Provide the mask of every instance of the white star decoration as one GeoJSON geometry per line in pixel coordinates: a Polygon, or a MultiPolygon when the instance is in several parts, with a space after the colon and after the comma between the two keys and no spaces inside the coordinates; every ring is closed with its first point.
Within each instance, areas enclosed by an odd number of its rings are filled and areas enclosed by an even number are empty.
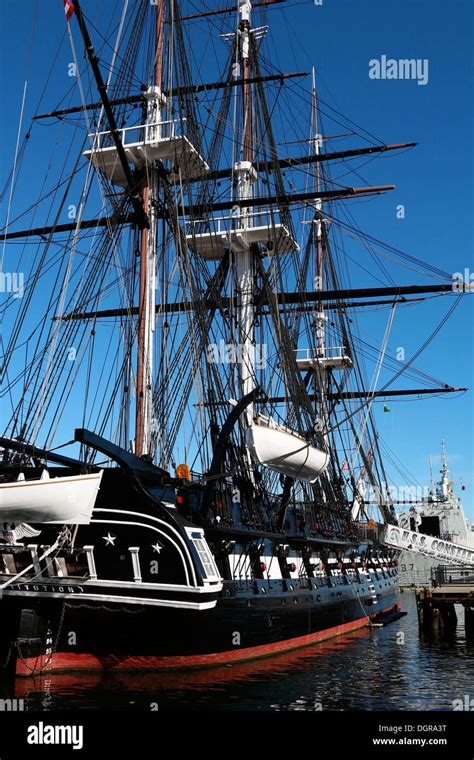
{"type": "Polygon", "coordinates": [[[159,555],[163,547],[158,543],[154,544],[156,545],[152,545],[152,549],[158,553],[159,555]]]}
{"type": "Polygon", "coordinates": [[[106,545],[110,545],[114,546],[114,543],[117,538],[117,537],[112,535],[108,532],[107,536],[103,536],[104,541],[105,539],[106,545]]]}

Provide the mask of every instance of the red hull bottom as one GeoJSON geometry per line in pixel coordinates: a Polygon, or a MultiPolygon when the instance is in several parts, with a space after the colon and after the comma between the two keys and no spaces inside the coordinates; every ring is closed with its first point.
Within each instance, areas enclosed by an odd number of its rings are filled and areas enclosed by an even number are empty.
{"type": "MultiPolygon", "coordinates": [[[[29,677],[47,672],[72,671],[110,671],[114,672],[127,671],[156,671],[202,668],[241,662],[297,649],[354,631],[367,625],[368,618],[364,616],[356,620],[307,635],[293,638],[274,643],[236,650],[200,655],[155,657],[151,656],[132,656],[121,658],[112,655],[99,657],[91,654],[57,653],[30,658],[18,658],[16,665],[16,676],[29,677]]],[[[379,617],[392,611],[401,609],[398,603],[378,613],[368,619],[379,617]]]]}

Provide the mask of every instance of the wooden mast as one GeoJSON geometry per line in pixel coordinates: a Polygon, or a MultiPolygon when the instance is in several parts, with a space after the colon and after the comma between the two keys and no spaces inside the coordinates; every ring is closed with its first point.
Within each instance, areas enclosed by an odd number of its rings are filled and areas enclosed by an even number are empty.
{"type": "MultiPolygon", "coordinates": [[[[239,341],[242,351],[241,361],[239,367],[241,397],[247,396],[254,388],[255,383],[254,372],[254,316],[253,293],[253,272],[250,246],[246,244],[235,256],[238,303],[238,319],[239,341]]],[[[234,168],[237,181],[237,198],[247,206],[239,209],[239,228],[244,229],[252,226],[252,205],[253,194],[252,185],[256,177],[253,165],[253,143],[251,109],[251,85],[247,82],[242,86],[243,150],[243,161],[237,161],[234,168]]],[[[239,0],[239,63],[244,81],[249,79],[251,74],[250,51],[250,19],[252,6],[249,0],[239,0]]],[[[253,404],[249,404],[245,411],[245,418],[248,426],[253,422],[253,404]]]]}
{"type": "Polygon", "coordinates": [[[250,23],[249,18],[242,18],[240,26],[241,31],[244,38],[243,42],[242,57],[242,77],[245,81],[243,88],[243,110],[244,142],[244,161],[253,162],[252,136],[251,91],[251,86],[248,80],[251,78],[251,74],[249,54],[249,47],[250,23]]]}
{"type": "MultiPolygon", "coordinates": [[[[140,456],[150,456],[152,413],[152,361],[155,306],[155,280],[154,273],[156,254],[156,230],[143,229],[141,234],[140,249],[140,266],[139,291],[136,397],[135,442],[135,455],[140,456]]],[[[147,120],[150,124],[150,113],[156,114],[152,122],[161,121],[163,56],[164,40],[164,0],[158,0],[156,7],[156,28],[153,85],[150,89],[156,98],[153,106],[151,98],[148,102],[147,120]]],[[[155,173],[153,167],[146,166],[142,184],[142,197],[144,209],[150,210],[150,184],[154,185],[155,173]]]]}
{"type": "MultiPolygon", "coordinates": [[[[326,356],[326,322],[327,318],[325,314],[322,297],[323,285],[323,254],[322,237],[323,229],[322,200],[318,197],[315,202],[316,211],[313,223],[316,227],[316,279],[315,288],[320,297],[317,301],[315,317],[316,327],[316,348],[317,356],[324,360],[326,356]]],[[[329,441],[327,432],[329,423],[327,406],[326,391],[327,373],[321,366],[316,374],[312,377],[315,384],[319,382],[319,388],[314,390],[319,393],[319,398],[317,403],[319,420],[323,431],[323,437],[327,447],[329,447],[329,441]]],[[[313,66],[312,75],[312,105],[313,113],[312,124],[313,132],[312,137],[315,156],[320,154],[322,138],[318,131],[318,118],[315,71],[313,66]]],[[[315,183],[316,195],[320,195],[321,187],[321,168],[319,162],[315,163],[315,183]]]]}
{"type": "MultiPolygon", "coordinates": [[[[323,289],[322,234],[322,202],[320,198],[317,198],[315,203],[316,211],[315,215],[316,235],[316,290],[321,293],[323,289]]],[[[312,97],[313,119],[313,133],[312,137],[314,144],[314,154],[319,156],[320,152],[322,138],[318,131],[318,122],[317,101],[315,77],[315,71],[313,66],[312,77],[312,97]]],[[[319,355],[324,356],[325,350],[325,317],[323,309],[323,303],[321,299],[317,304],[316,310],[317,330],[317,349],[319,355]]],[[[321,171],[319,162],[315,163],[315,184],[316,194],[319,195],[321,188],[321,171]]]]}
{"type": "MultiPolygon", "coordinates": [[[[144,417],[145,395],[144,381],[145,375],[145,342],[147,278],[148,234],[148,230],[143,230],[141,235],[140,256],[139,304],[138,309],[138,337],[137,360],[136,405],[135,452],[137,456],[142,456],[144,452],[144,417]]],[[[148,209],[149,195],[148,179],[146,175],[143,181],[142,188],[142,198],[144,207],[148,209]]]]}

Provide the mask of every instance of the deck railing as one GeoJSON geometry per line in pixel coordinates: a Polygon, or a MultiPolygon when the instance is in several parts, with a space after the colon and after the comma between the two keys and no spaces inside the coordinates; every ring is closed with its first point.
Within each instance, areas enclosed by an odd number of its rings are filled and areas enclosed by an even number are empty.
{"type": "Polygon", "coordinates": [[[431,569],[431,582],[434,587],[448,584],[459,585],[474,585],[474,566],[442,565],[431,569]]]}
{"type": "Polygon", "coordinates": [[[300,348],[295,351],[297,359],[304,360],[310,360],[323,358],[328,359],[342,359],[346,356],[346,352],[343,346],[326,346],[324,352],[324,357],[320,356],[316,350],[311,348],[300,348]]]}
{"type": "MultiPolygon", "coordinates": [[[[232,231],[237,231],[241,230],[241,217],[240,208],[236,205],[234,213],[212,217],[208,219],[198,219],[185,222],[187,235],[191,235],[193,231],[197,234],[211,232],[217,235],[227,234],[232,231]]],[[[279,211],[261,210],[263,211],[249,211],[244,214],[249,227],[272,227],[279,217],[279,211]]]]}
{"type": "MultiPolygon", "coordinates": [[[[159,127],[162,133],[164,128],[170,127],[167,130],[166,138],[175,137],[181,125],[187,119],[183,118],[182,120],[170,120],[130,126],[120,129],[119,134],[121,142],[124,147],[129,147],[146,143],[152,143],[159,140],[156,135],[159,127]]],[[[94,150],[99,150],[104,147],[110,147],[113,143],[112,134],[110,130],[99,132],[92,132],[88,136],[92,143],[94,150]]]]}

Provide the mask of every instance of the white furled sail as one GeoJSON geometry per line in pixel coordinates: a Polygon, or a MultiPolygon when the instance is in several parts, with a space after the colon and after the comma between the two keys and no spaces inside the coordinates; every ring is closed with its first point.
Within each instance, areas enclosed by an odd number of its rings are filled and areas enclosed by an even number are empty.
{"type": "Polygon", "coordinates": [[[270,469],[303,481],[314,482],[327,468],[329,461],[329,455],[325,452],[310,445],[302,438],[289,429],[279,426],[272,420],[260,416],[258,424],[253,424],[246,430],[246,444],[253,458],[260,464],[270,469]]]}
{"type": "Polygon", "coordinates": [[[0,484],[0,522],[30,523],[89,524],[99,489],[103,471],[74,476],[49,478],[46,469],[39,480],[19,480],[15,482],[0,484]]]}

